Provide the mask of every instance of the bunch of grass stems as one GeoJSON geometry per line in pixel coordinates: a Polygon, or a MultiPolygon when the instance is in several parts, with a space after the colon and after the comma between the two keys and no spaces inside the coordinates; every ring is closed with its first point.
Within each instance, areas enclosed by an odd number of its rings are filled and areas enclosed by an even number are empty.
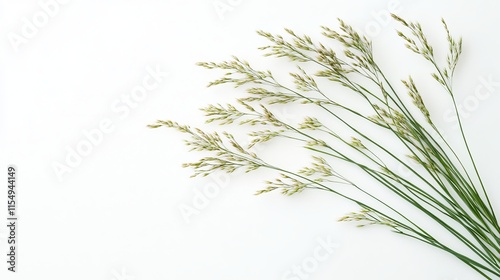
{"type": "Polygon", "coordinates": [[[195,162],[182,165],[194,169],[194,176],[205,176],[216,171],[232,172],[241,169],[248,172],[261,168],[276,170],[280,177],[266,182],[267,186],[256,194],[278,190],[289,196],[307,189],[317,189],[331,192],[358,205],[362,210],[347,215],[339,220],[357,222],[359,226],[376,224],[388,227],[394,232],[420,241],[450,253],[489,280],[500,276],[500,228],[491,203],[477,169],[464,133],[452,87],[452,80],[462,48],[462,40],[451,37],[446,21],[442,20],[447,40],[447,57],[444,63],[439,62],[419,23],[406,21],[393,14],[401,29],[397,33],[408,49],[425,59],[433,69],[430,78],[439,84],[454,106],[465,154],[465,160],[460,158],[434,124],[415,83],[411,76],[401,82],[407,92],[399,93],[394,83],[384,73],[376,61],[371,41],[340,19],[338,31],[322,26],[322,34],[329,40],[328,44],[315,42],[308,36],[295,34],[292,30],[286,29],[287,38],[261,31],[257,32],[272,43],[262,48],[266,56],[284,57],[299,65],[297,73],[290,73],[293,85],[280,82],[271,71],[257,71],[247,62],[237,58],[219,63],[203,62],[198,65],[210,69],[221,69],[226,72],[223,77],[210,83],[209,86],[228,84],[245,88],[247,96],[237,99],[235,104],[210,105],[203,109],[209,123],[213,122],[222,125],[234,124],[254,128],[249,134],[250,144],[244,146],[230,133],[207,132],[171,121],[160,120],[149,126],[155,128],[164,126],[174,128],[190,136],[186,144],[196,151],[203,151],[209,155],[195,162]],[[312,154],[312,163],[297,171],[274,165],[255,152],[254,146],[281,137],[297,141],[312,154]],[[363,187],[332,167],[331,163],[340,161],[359,171],[378,183],[378,187],[386,189],[433,223],[418,223],[405,212],[406,207],[398,208],[373,192],[373,186],[363,187]],[[292,103],[303,104],[327,114],[331,120],[308,115],[298,124],[280,118],[273,111],[274,107],[292,103]],[[345,105],[319,83],[319,79],[338,84],[357,94],[363,102],[360,107],[345,105]],[[454,242],[433,234],[428,230],[429,226],[441,228],[451,236],[454,242]],[[352,132],[352,137],[345,137],[328,125],[333,121],[352,132]],[[412,176],[403,176],[390,167],[399,165],[404,167],[412,176]],[[310,76],[304,67],[318,67],[318,71],[310,76]],[[384,136],[382,140],[370,134],[369,129],[384,136]],[[403,149],[393,148],[391,140],[399,143],[403,149]],[[410,165],[405,157],[410,158],[419,165],[410,165]],[[329,45],[341,48],[334,51],[329,45]]]}

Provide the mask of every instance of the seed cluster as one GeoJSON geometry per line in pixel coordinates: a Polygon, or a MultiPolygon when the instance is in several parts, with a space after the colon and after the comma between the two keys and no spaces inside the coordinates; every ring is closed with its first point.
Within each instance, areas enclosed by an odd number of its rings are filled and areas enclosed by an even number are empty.
{"type": "MultiPolygon", "coordinates": [[[[290,73],[290,81],[278,80],[270,70],[257,70],[247,62],[236,57],[229,61],[198,63],[201,67],[224,71],[223,77],[210,82],[208,86],[228,84],[245,91],[248,95],[238,99],[232,104],[212,104],[202,109],[208,122],[226,126],[237,125],[248,128],[248,145],[242,145],[238,137],[228,132],[208,132],[170,121],[157,121],[151,128],[170,127],[188,135],[187,145],[194,151],[202,151],[210,154],[196,162],[183,165],[194,170],[193,176],[206,176],[214,171],[234,172],[238,170],[250,172],[263,167],[277,172],[278,178],[265,181],[266,187],[256,194],[278,191],[286,195],[292,195],[308,189],[316,189],[331,192],[358,205],[363,210],[349,214],[339,220],[357,222],[360,226],[379,225],[388,227],[395,232],[423,242],[452,254],[486,278],[500,277],[500,227],[466,140],[457,110],[461,136],[469,157],[460,159],[436,126],[412,75],[401,81],[406,92],[400,93],[396,85],[385,73],[377,62],[377,56],[371,41],[340,19],[338,28],[321,27],[325,42],[317,42],[307,35],[299,35],[289,29],[285,29],[285,36],[261,31],[256,32],[271,43],[260,48],[266,57],[285,58],[296,66],[296,72],[290,73]],[[297,171],[263,160],[256,147],[280,138],[296,141],[311,155],[311,162],[297,171]],[[429,223],[417,223],[404,210],[378,196],[375,187],[388,190],[402,202],[413,207],[428,219],[429,223]],[[313,112],[298,123],[280,118],[276,111],[277,106],[287,106],[293,103],[312,109],[303,112],[313,112]],[[346,165],[373,180],[374,186],[364,187],[345,174],[345,170],[334,168],[338,162],[346,165]],[[466,251],[451,246],[440,236],[434,236],[428,230],[431,225],[441,227],[465,247],[466,251]],[[354,105],[345,103],[339,95],[352,94],[362,101],[354,105]],[[346,91],[330,90],[328,83],[340,85],[346,91]],[[412,177],[403,176],[394,166],[402,166],[412,177]],[[417,167],[407,164],[407,157],[417,163],[417,167]]],[[[429,77],[443,87],[456,107],[452,86],[452,80],[462,49],[462,39],[453,38],[446,23],[442,20],[448,46],[446,62],[436,60],[435,51],[419,23],[406,21],[393,14],[403,29],[396,32],[405,43],[407,48],[420,56],[434,68],[429,77]]]]}

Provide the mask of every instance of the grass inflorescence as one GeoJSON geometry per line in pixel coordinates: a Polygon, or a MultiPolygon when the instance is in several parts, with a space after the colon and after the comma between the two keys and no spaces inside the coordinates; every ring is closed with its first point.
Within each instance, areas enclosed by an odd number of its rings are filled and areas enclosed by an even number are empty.
{"type": "Polygon", "coordinates": [[[500,226],[467,142],[457,109],[453,87],[453,78],[462,49],[462,39],[453,38],[446,22],[442,20],[448,46],[446,62],[437,61],[434,49],[419,23],[407,21],[393,14],[402,29],[396,32],[408,49],[422,57],[433,68],[429,78],[438,83],[454,105],[466,157],[459,157],[435,124],[413,77],[409,76],[396,83],[387,76],[378,62],[371,41],[340,19],[337,30],[322,26],[322,34],[328,41],[320,43],[305,35],[298,35],[290,29],[285,29],[286,36],[257,31],[271,43],[260,48],[266,57],[286,58],[297,66],[297,71],[290,74],[291,82],[280,81],[271,71],[254,69],[248,62],[235,57],[220,63],[208,62],[198,63],[201,67],[225,71],[223,77],[212,82],[208,86],[229,84],[246,91],[247,95],[231,104],[215,104],[202,108],[208,122],[226,126],[237,125],[249,127],[249,145],[243,145],[229,132],[208,132],[170,121],[158,121],[150,128],[169,127],[191,136],[185,142],[193,151],[204,151],[210,154],[196,162],[183,165],[194,170],[194,176],[205,176],[220,170],[230,173],[240,170],[248,172],[263,168],[276,171],[279,177],[265,182],[266,186],[256,194],[278,191],[286,195],[292,195],[308,189],[324,190],[351,201],[361,207],[360,211],[348,214],[339,220],[355,222],[360,226],[382,225],[401,235],[407,236],[450,253],[488,279],[500,276],[500,226]],[[254,148],[269,141],[278,141],[281,137],[295,141],[311,154],[311,162],[297,171],[265,160],[254,148]],[[278,117],[274,110],[278,106],[287,106],[292,104],[311,107],[322,114],[305,116],[301,122],[294,122],[278,117]],[[381,188],[388,191],[422,215],[434,222],[430,224],[418,222],[406,213],[406,207],[400,208],[375,192],[373,188],[381,188]],[[335,167],[338,162],[348,165],[371,179],[375,183],[364,187],[335,167]],[[359,106],[347,104],[327,87],[329,83],[335,83],[360,98],[359,106]],[[445,238],[429,232],[429,226],[441,228],[462,246],[456,247],[445,238]],[[412,176],[404,176],[393,167],[402,165],[412,176]],[[339,126],[352,134],[347,137],[340,130],[339,126]],[[407,158],[413,160],[418,166],[408,164],[407,158]],[[374,136],[372,131],[380,131],[381,137],[374,136]],[[394,147],[386,143],[398,143],[394,147]]]}

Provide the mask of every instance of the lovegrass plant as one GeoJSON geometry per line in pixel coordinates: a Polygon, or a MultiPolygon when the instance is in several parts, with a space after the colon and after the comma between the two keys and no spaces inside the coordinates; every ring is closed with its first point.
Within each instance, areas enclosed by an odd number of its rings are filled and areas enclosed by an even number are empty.
{"type": "MultiPolygon", "coordinates": [[[[350,201],[360,209],[338,219],[342,221],[355,222],[357,226],[380,225],[400,234],[447,252],[475,270],[486,279],[500,279],[500,227],[490,198],[482,181],[464,132],[453,88],[453,79],[462,49],[462,39],[453,37],[445,21],[441,20],[447,47],[436,50],[428,39],[419,23],[407,21],[393,14],[401,29],[397,33],[409,50],[422,58],[431,70],[427,84],[434,83],[441,89],[432,93],[447,96],[454,107],[459,129],[458,135],[463,153],[459,153],[446,139],[426,106],[433,99],[425,100],[414,76],[394,77],[387,75],[376,56],[385,50],[375,49],[369,39],[341,20],[337,28],[321,27],[324,38],[319,42],[306,35],[300,35],[287,28],[282,36],[261,31],[257,34],[268,40],[269,45],[260,48],[266,57],[286,58],[294,69],[288,78],[268,70],[258,70],[246,61],[235,57],[228,61],[198,63],[201,67],[223,71],[223,77],[211,82],[208,86],[232,85],[245,95],[228,104],[211,104],[202,109],[208,123],[215,123],[226,127],[222,132],[210,132],[168,120],[159,120],[148,127],[154,128],[165,127],[173,128],[187,135],[186,144],[194,151],[200,151],[203,155],[199,161],[183,164],[194,171],[193,176],[205,176],[218,171],[230,173],[240,170],[251,172],[258,169],[268,169],[276,172],[276,178],[265,181],[265,185],[257,194],[277,192],[287,195],[294,195],[306,190],[323,190],[350,201]],[[299,170],[278,164],[255,148],[276,141],[292,143],[309,154],[310,158],[299,170]],[[298,115],[303,114],[301,122],[279,117],[281,108],[292,108],[298,115]],[[229,132],[233,126],[248,128],[248,135],[241,135],[229,132]],[[241,138],[250,139],[246,145],[242,144],[241,138]],[[445,56],[435,54],[445,52],[445,56]]],[[[303,162],[301,158],[293,159],[294,153],[287,153],[289,159],[303,162]]]]}

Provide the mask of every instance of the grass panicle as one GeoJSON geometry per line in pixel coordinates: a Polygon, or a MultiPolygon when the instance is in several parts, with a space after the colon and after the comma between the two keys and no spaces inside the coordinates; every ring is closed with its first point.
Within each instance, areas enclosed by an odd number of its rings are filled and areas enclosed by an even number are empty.
{"type": "Polygon", "coordinates": [[[210,132],[169,121],[158,121],[150,128],[169,127],[188,135],[186,143],[193,151],[200,151],[209,154],[196,162],[183,165],[194,170],[193,176],[204,176],[217,171],[232,173],[238,170],[249,172],[262,168],[276,171],[277,178],[265,181],[265,187],[255,194],[261,194],[278,191],[285,195],[294,195],[309,189],[321,190],[335,194],[358,205],[361,210],[342,217],[339,221],[356,222],[359,226],[378,225],[386,227],[395,232],[448,252],[476,271],[486,279],[500,278],[500,227],[463,130],[453,90],[453,79],[462,49],[462,38],[454,38],[447,24],[443,19],[447,55],[445,61],[438,61],[434,52],[443,50],[429,41],[420,23],[407,21],[393,14],[401,29],[396,32],[410,51],[423,58],[432,68],[428,81],[437,83],[449,97],[459,121],[460,135],[467,157],[460,157],[446,140],[436,125],[412,76],[402,79],[392,80],[377,62],[377,52],[369,39],[341,20],[337,28],[321,27],[324,40],[317,42],[307,35],[300,35],[289,29],[282,35],[260,31],[256,33],[268,40],[269,45],[259,48],[265,56],[285,59],[295,66],[289,81],[277,79],[270,70],[257,70],[247,62],[236,57],[219,63],[203,62],[198,66],[223,71],[222,77],[212,82],[208,86],[230,85],[243,90],[248,94],[231,104],[213,104],[203,108],[207,123],[215,123],[229,128],[233,125],[249,128],[246,145],[240,144],[240,136],[229,133],[210,132]],[[256,147],[285,138],[295,142],[313,156],[311,162],[296,170],[264,160],[256,147]],[[301,122],[284,119],[277,112],[278,108],[291,105],[310,108],[301,122]],[[372,180],[373,184],[366,187],[359,184],[352,174],[339,166],[346,166],[372,180]],[[393,194],[405,207],[387,201],[376,192],[377,188],[393,194]],[[409,205],[429,221],[419,223],[408,212],[409,205]],[[348,104],[338,95],[353,94],[361,100],[355,104],[348,104]],[[436,227],[444,228],[449,237],[434,236],[429,232],[436,227]],[[335,83],[346,90],[333,90],[328,87],[328,83],[335,83]],[[459,249],[448,241],[450,236],[463,245],[459,249]],[[400,80],[405,87],[402,93],[396,85],[400,80]],[[408,157],[416,164],[408,164],[408,157]],[[405,170],[404,175],[395,165],[405,170]]]}

